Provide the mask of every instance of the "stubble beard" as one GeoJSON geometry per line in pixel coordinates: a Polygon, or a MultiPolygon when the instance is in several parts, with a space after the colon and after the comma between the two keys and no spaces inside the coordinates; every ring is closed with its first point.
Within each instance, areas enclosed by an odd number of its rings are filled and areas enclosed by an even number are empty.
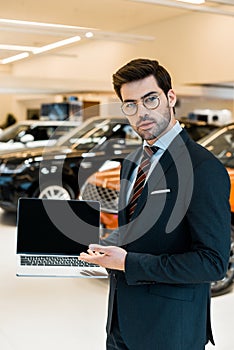
{"type": "Polygon", "coordinates": [[[154,127],[148,130],[144,130],[140,129],[137,125],[133,125],[134,130],[135,130],[142,139],[148,141],[157,139],[163,134],[164,134],[169,125],[171,120],[171,116],[170,111],[166,111],[163,115],[161,113],[161,118],[156,121],[156,120],[151,117],[145,118],[144,119],[144,120],[148,120],[154,122],[154,127]]]}

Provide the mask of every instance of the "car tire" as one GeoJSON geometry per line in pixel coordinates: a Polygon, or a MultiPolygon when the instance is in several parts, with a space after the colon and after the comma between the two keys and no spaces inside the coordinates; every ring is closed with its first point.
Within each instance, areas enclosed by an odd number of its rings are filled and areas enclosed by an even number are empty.
{"type": "Polygon", "coordinates": [[[49,185],[43,186],[42,190],[38,193],[37,197],[39,198],[50,199],[63,199],[68,200],[76,198],[74,192],[70,186],[66,185],[62,186],[64,187],[57,185],[53,185],[47,184],[49,185]]]}
{"type": "Polygon", "coordinates": [[[234,234],[234,227],[232,224],[231,231],[231,244],[230,257],[227,272],[225,276],[222,280],[216,281],[211,283],[211,293],[212,297],[219,296],[228,293],[233,289],[234,283],[234,234]]]}

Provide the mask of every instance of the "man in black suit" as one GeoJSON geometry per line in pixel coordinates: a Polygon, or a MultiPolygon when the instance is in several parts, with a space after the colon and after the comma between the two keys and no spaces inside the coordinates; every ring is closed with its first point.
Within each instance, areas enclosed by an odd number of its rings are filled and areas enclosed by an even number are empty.
{"type": "Polygon", "coordinates": [[[221,279],[225,274],[229,258],[230,244],[230,219],[229,196],[230,186],[228,174],[223,166],[212,154],[189,138],[188,134],[181,127],[173,114],[177,96],[172,88],[170,75],[157,61],[145,59],[136,59],[123,66],[113,76],[114,88],[122,103],[122,109],[134,129],[144,140],[143,147],[147,147],[144,154],[141,147],[125,159],[122,166],[119,205],[119,228],[102,243],[106,246],[91,244],[87,253],[82,253],[80,259],[98,264],[110,270],[110,287],[107,328],[107,350],[204,350],[206,345],[210,340],[214,345],[210,320],[210,282],[221,279]]]}

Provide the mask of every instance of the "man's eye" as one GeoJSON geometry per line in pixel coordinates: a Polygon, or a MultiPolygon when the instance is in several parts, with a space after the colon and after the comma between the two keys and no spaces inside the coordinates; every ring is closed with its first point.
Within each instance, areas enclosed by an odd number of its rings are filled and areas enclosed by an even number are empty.
{"type": "Polygon", "coordinates": [[[157,100],[157,96],[156,95],[153,95],[146,97],[144,101],[146,103],[153,103],[157,100]]]}
{"type": "Polygon", "coordinates": [[[130,109],[135,108],[136,104],[133,102],[128,102],[126,103],[125,104],[125,108],[130,109]]]}

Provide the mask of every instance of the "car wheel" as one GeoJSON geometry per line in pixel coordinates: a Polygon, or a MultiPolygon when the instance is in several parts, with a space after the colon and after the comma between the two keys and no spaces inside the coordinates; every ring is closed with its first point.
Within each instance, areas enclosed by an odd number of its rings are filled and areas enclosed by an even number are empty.
{"type": "Polygon", "coordinates": [[[39,192],[38,198],[51,199],[66,199],[64,200],[74,199],[75,197],[75,195],[72,189],[68,186],[64,187],[56,185],[49,185],[45,187],[44,187],[40,193],[39,192]]]}
{"type": "Polygon", "coordinates": [[[211,287],[211,293],[212,297],[213,297],[225,294],[229,292],[233,289],[234,273],[234,226],[232,226],[231,245],[230,256],[227,273],[223,279],[215,282],[212,282],[211,287]]]}

